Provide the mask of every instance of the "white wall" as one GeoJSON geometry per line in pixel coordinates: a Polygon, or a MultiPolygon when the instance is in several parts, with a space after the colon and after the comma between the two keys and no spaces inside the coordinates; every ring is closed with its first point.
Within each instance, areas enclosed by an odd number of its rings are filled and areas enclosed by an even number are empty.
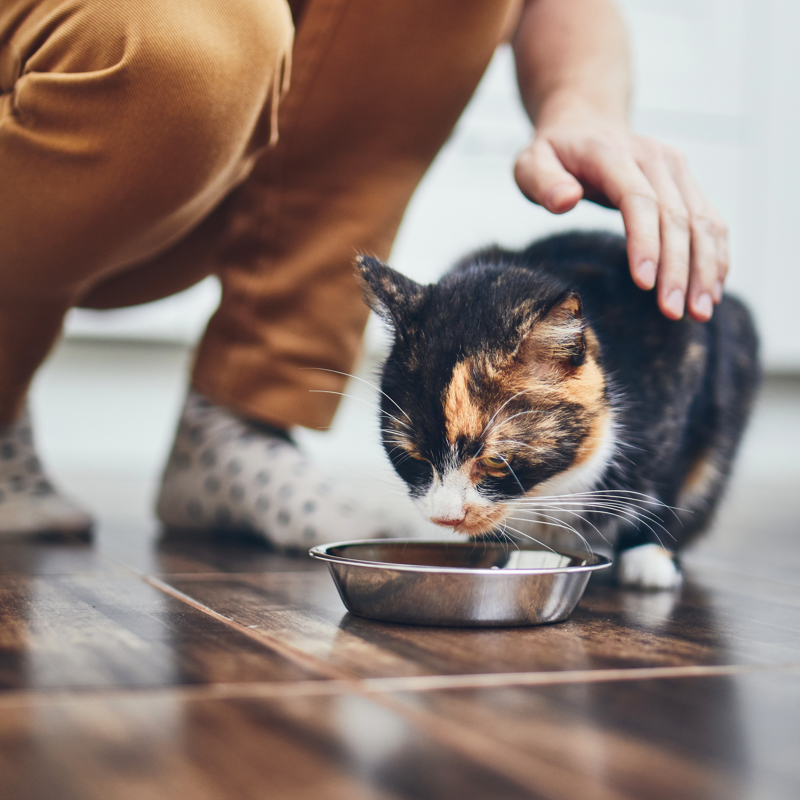
{"type": "Polygon", "coordinates": [[[800,50],[797,45],[800,28],[800,2],[796,0],[623,0],[635,50],[638,79],[635,120],[638,130],[675,142],[684,148],[704,190],[728,220],[732,238],[732,273],[729,287],[747,299],[756,314],[762,336],[765,361],[771,369],[800,370],[800,342],[793,307],[800,299],[800,270],[798,264],[800,217],[800,50]]]}
{"type": "MultiPolygon", "coordinates": [[[[800,171],[800,49],[795,45],[800,31],[800,0],[620,0],[632,37],[637,79],[633,119],[638,130],[682,146],[704,190],[729,223],[732,237],[732,271],[729,287],[746,298],[755,311],[761,328],[766,364],[773,369],[800,369],[800,341],[792,305],[800,301],[800,271],[797,267],[800,171]]],[[[412,200],[392,256],[394,265],[419,280],[430,281],[465,251],[492,242],[519,246],[546,232],[577,227],[601,227],[621,230],[619,214],[584,203],[568,214],[557,218],[528,203],[518,192],[510,175],[514,157],[530,136],[530,127],[517,99],[510,51],[502,47],[456,130],[412,200]]],[[[181,296],[150,306],[118,312],[74,312],[67,325],[70,334],[195,340],[218,298],[216,286],[210,281],[181,296]]],[[[372,326],[367,344],[378,345],[381,334],[372,326]]]]}

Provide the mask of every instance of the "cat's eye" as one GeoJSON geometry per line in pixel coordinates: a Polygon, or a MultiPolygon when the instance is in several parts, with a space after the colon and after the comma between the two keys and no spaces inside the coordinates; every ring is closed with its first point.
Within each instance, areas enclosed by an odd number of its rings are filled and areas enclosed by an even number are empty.
{"type": "Polygon", "coordinates": [[[479,463],[484,467],[491,470],[501,470],[506,468],[507,464],[506,460],[497,456],[486,455],[479,458],[479,463]]]}

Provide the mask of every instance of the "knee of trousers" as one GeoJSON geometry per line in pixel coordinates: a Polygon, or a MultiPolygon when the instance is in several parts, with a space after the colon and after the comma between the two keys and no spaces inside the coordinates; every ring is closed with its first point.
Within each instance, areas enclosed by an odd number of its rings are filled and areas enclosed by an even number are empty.
{"type": "Polygon", "coordinates": [[[211,0],[138,1],[132,4],[124,0],[125,6],[138,6],[121,63],[124,78],[116,88],[120,103],[111,114],[122,109],[125,115],[116,125],[125,125],[125,161],[141,163],[140,177],[155,181],[161,194],[174,194],[174,202],[181,203],[204,191],[216,192],[245,175],[258,152],[276,138],[276,107],[283,87],[287,84],[293,33],[291,15],[285,0],[237,0],[236,4],[211,0]]]}
{"type": "Polygon", "coordinates": [[[248,172],[258,152],[275,138],[277,100],[287,84],[293,34],[292,18],[286,0],[135,0],[28,0],[33,12],[9,34],[0,29],[0,45],[9,39],[17,64],[0,64],[0,82],[9,101],[0,140],[0,157],[8,174],[15,174],[23,196],[31,175],[48,177],[49,186],[62,187],[36,207],[43,225],[62,230],[67,250],[70,226],[65,222],[80,209],[81,223],[92,217],[94,230],[102,231],[104,253],[97,261],[136,262],[137,236],[143,250],[199,220],[248,172]]]}
{"type": "Polygon", "coordinates": [[[287,82],[293,36],[292,18],[286,0],[238,0],[234,4],[217,0],[137,0],[136,26],[121,58],[126,79],[120,86],[121,99],[130,113],[125,123],[139,148],[138,155],[166,154],[172,165],[194,159],[212,177],[238,159],[250,157],[274,138],[274,110],[287,82]]]}

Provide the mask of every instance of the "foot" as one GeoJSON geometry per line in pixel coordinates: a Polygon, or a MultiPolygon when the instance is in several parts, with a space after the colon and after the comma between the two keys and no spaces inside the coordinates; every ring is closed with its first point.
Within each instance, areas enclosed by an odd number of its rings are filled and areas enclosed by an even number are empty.
{"type": "Polygon", "coordinates": [[[90,515],[56,490],[45,474],[35,451],[29,417],[27,411],[19,421],[8,425],[0,426],[0,536],[17,535],[52,534],[84,535],[90,532],[93,522],[90,515]]]}
{"type": "Polygon", "coordinates": [[[670,590],[678,588],[682,582],[682,575],[670,552],[658,544],[646,544],[624,550],[618,555],[619,561],[618,579],[620,585],[626,587],[654,590],[670,590]]]}
{"type": "Polygon", "coordinates": [[[302,453],[287,433],[238,417],[231,412],[213,404],[195,392],[189,393],[166,470],[157,504],[157,516],[167,527],[200,530],[231,530],[252,532],[281,547],[304,549],[322,542],[344,539],[375,538],[385,535],[406,533],[377,510],[355,500],[347,489],[316,466],[302,453]]]}

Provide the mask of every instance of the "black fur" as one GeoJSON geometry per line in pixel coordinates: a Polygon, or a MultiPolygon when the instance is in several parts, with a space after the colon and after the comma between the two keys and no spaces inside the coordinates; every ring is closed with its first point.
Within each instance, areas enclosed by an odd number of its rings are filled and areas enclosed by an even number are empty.
{"type": "MultiPolygon", "coordinates": [[[[393,428],[391,417],[402,418],[425,462],[408,458],[390,433],[383,438],[388,455],[413,494],[422,492],[449,455],[443,434],[445,394],[456,364],[472,357],[513,354],[533,325],[573,292],[581,299],[583,321],[564,369],[577,368],[583,357],[581,342],[584,330],[593,332],[599,345],[596,359],[609,381],[609,400],[621,425],[622,455],[610,465],[597,488],[639,492],[685,510],[650,509],[673,539],[664,543],[679,547],[708,525],[725,485],[758,385],[757,337],[748,311],[739,301],[727,295],[716,308],[712,320],[703,325],[687,317],[677,322],[666,319],[657,308],[655,292],[640,292],[630,277],[624,238],[604,233],[571,233],[542,240],[519,252],[492,248],[473,254],[458,264],[437,283],[421,287],[372,258],[358,259],[369,301],[394,327],[396,340],[383,370],[383,429],[393,428]],[[681,491],[691,468],[704,453],[717,467],[700,495],[688,497],[681,491]]],[[[512,497],[527,492],[538,483],[567,468],[588,431],[579,406],[542,409],[561,434],[546,459],[515,461],[515,476],[487,477],[480,488],[487,496],[512,497]]],[[[587,515],[591,523],[615,536],[618,549],[664,539],[664,530],[600,515],[587,515]]],[[[489,411],[500,402],[494,386],[477,369],[470,379],[473,392],[489,411]]],[[[470,458],[481,447],[478,441],[459,442],[461,458],[470,458]]],[[[524,410],[532,401],[523,397],[515,405],[524,410]]]]}

